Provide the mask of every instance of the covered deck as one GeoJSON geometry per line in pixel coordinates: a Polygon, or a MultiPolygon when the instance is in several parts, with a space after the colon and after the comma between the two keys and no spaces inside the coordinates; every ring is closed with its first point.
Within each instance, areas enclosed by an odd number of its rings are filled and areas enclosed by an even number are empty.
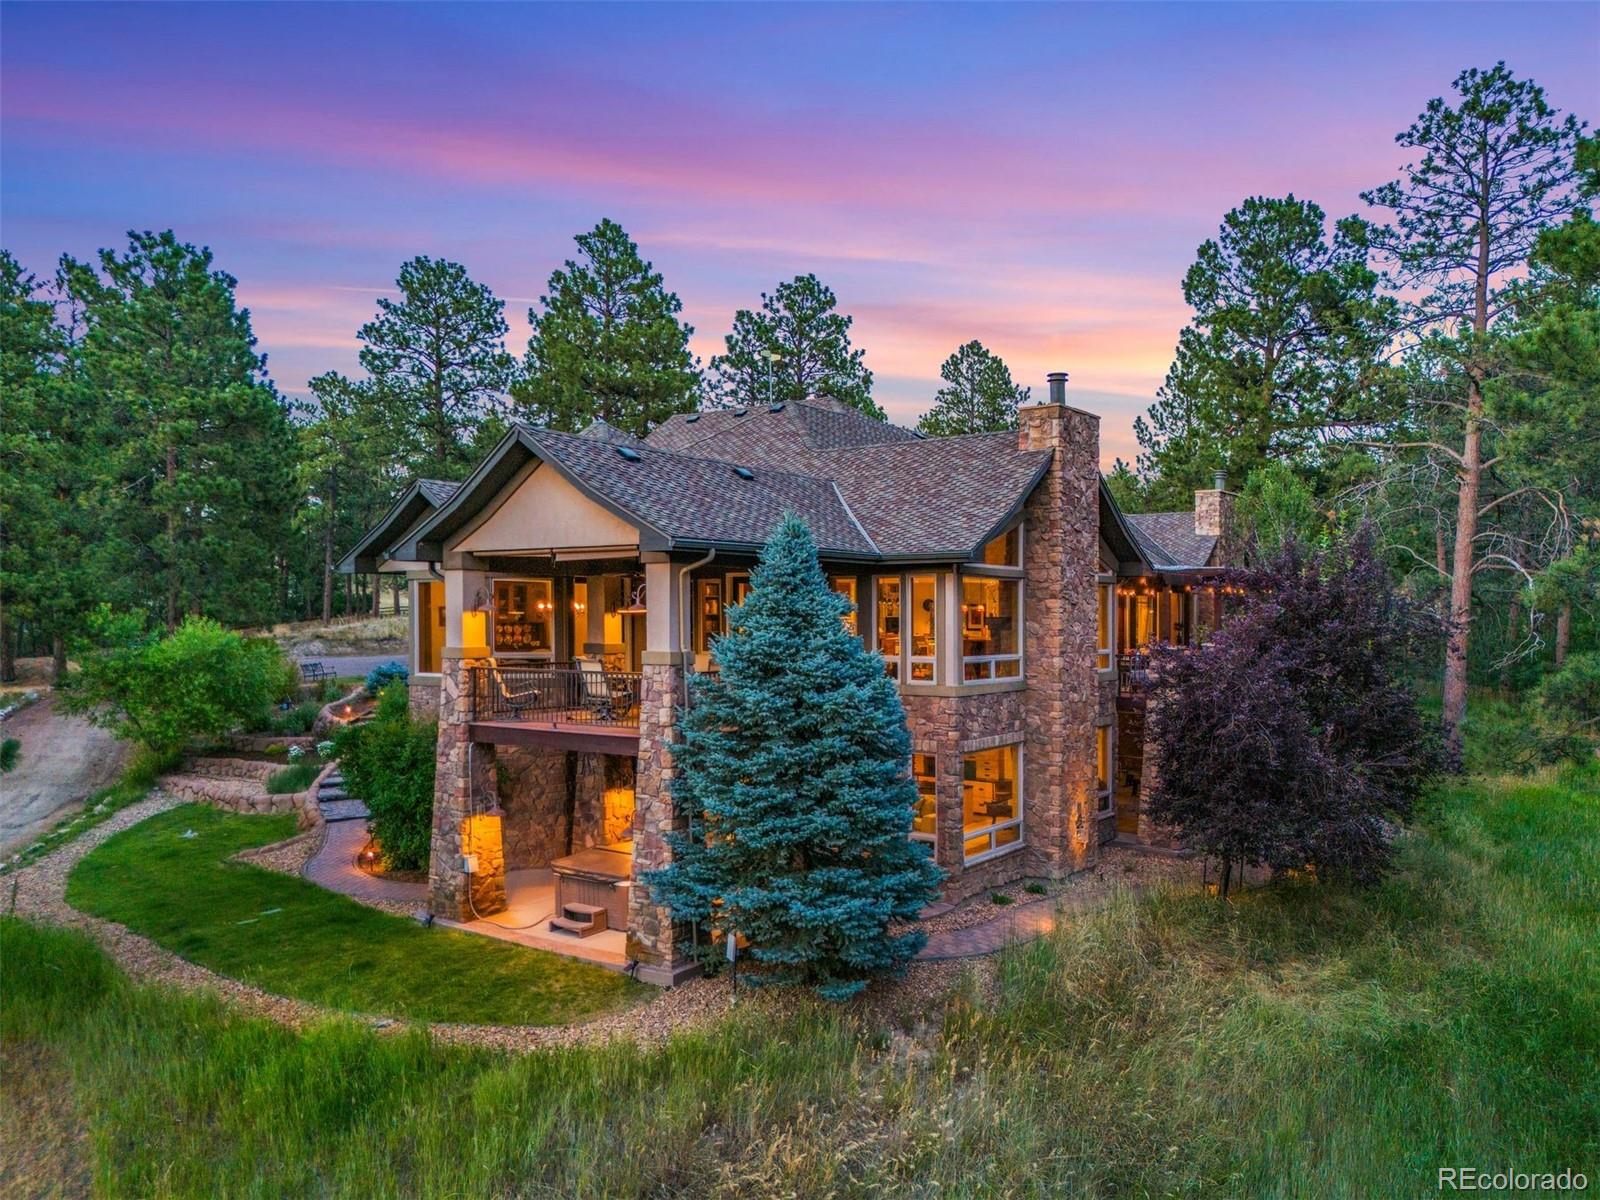
{"type": "Polygon", "coordinates": [[[574,664],[548,665],[491,665],[467,668],[469,723],[473,740],[497,745],[540,746],[586,753],[635,755],[638,749],[641,673],[609,669],[600,659],[586,659],[574,664]]]}

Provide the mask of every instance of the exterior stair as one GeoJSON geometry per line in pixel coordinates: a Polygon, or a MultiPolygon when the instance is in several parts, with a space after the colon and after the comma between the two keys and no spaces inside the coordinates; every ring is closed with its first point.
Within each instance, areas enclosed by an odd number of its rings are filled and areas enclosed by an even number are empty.
{"type": "Polygon", "coordinates": [[[371,814],[364,802],[350,797],[345,787],[342,772],[336,767],[323,780],[319,786],[317,799],[319,810],[325,822],[334,822],[367,819],[371,814]]]}
{"type": "Polygon", "coordinates": [[[566,903],[563,907],[561,916],[552,918],[549,922],[549,927],[552,931],[582,938],[604,931],[607,927],[607,910],[603,907],[579,903],[566,903]]]}

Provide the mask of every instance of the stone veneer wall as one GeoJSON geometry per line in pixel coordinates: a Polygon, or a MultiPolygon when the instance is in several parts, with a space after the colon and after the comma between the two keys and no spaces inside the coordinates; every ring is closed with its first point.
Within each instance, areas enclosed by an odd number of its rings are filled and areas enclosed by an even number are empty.
{"type": "Polygon", "coordinates": [[[502,833],[507,869],[543,868],[568,853],[567,772],[567,752],[548,748],[496,746],[496,789],[503,814],[502,833]]]}
{"type": "Polygon", "coordinates": [[[683,684],[682,666],[647,662],[642,667],[639,727],[640,747],[635,779],[634,852],[634,884],[631,888],[627,954],[641,963],[640,977],[657,982],[674,982],[689,966],[681,945],[683,930],[674,924],[667,909],[654,902],[641,878],[648,872],[668,865],[672,859],[667,834],[683,829],[685,821],[674,802],[672,744],[675,739],[674,712],[683,684]]]}
{"type": "Polygon", "coordinates": [[[636,760],[618,755],[581,754],[576,756],[576,791],[573,813],[572,845],[575,850],[608,845],[631,838],[636,807],[634,800],[636,760]]]}
{"type": "Polygon", "coordinates": [[[409,710],[413,719],[423,722],[429,722],[437,720],[439,712],[441,684],[438,679],[413,675],[409,682],[409,710]]]}
{"type": "Polygon", "coordinates": [[[1098,418],[1061,404],[1022,408],[1020,441],[1025,448],[1054,448],[1052,464],[1025,506],[1026,546],[1025,740],[1024,781],[1027,810],[1025,825],[1035,874],[1060,878],[1091,865],[1099,855],[1095,791],[1094,730],[1103,700],[1095,666],[1099,556],[1099,507],[1098,418]]]}
{"type": "Polygon", "coordinates": [[[468,722],[471,716],[466,669],[486,660],[446,659],[441,677],[439,729],[429,879],[429,908],[434,915],[454,920],[471,920],[475,912],[486,915],[505,909],[505,861],[495,775],[496,755],[493,745],[470,743],[468,722]],[[461,866],[463,854],[478,855],[478,872],[469,881],[461,866]]]}

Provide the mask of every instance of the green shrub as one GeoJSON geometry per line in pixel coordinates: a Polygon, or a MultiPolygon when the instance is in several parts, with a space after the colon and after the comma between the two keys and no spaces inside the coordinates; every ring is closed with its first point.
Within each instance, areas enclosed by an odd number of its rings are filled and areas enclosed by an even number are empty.
{"type": "Polygon", "coordinates": [[[7,737],[0,741],[0,773],[9,772],[15,768],[19,757],[21,744],[19,739],[12,737],[7,737]]]}
{"type": "Polygon", "coordinates": [[[322,763],[315,761],[301,761],[277,771],[266,783],[266,793],[273,795],[281,795],[298,793],[310,787],[322,770],[322,763]]]}
{"type": "Polygon", "coordinates": [[[160,755],[175,755],[197,736],[217,737],[234,729],[272,703],[279,680],[272,657],[211,619],[190,617],[174,632],[165,636],[146,631],[138,617],[115,616],[104,607],[91,622],[99,643],[78,650],[79,668],[69,676],[61,691],[60,706],[160,755]]]}
{"type": "Polygon", "coordinates": [[[370,721],[341,730],[336,739],[337,751],[348,792],[366,803],[371,815],[371,827],[391,868],[419,870],[428,866],[431,835],[437,727],[410,718],[408,689],[403,682],[392,682],[380,692],[376,712],[370,721]]]}
{"type": "Polygon", "coordinates": [[[375,666],[366,676],[364,685],[368,696],[376,697],[393,682],[409,683],[409,670],[397,660],[375,666]]]}
{"type": "Polygon", "coordinates": [[[246,645],[251,653],[259,655],[267,677],[271,700],[277,703],[292,702],[298,699],[301,681],[298,665],[286,656],[276,641],[268,637],[259,637],[246,640],[246,645]]]}
{"type": "Polygon", "coordinates": [[[1572,655],[1562,668],[1544,680],[1535,695],[1542,743],[1549,759],[1585,759],[1593,756],[1600,745],[1600,651],[1572,655]]]}
{"type": "Polygon", "coordinates": [[[252,727],[256,731],[282,736],[299,736],[311,732],[321,707],[314,701],[305,701],[286,709],[273,708],[258,716],[252,727]]]}

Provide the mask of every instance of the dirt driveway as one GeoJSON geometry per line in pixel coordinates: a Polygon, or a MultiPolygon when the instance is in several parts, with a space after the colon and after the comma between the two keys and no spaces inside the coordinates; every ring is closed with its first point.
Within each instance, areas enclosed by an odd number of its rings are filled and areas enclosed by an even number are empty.
{"type": "Polygon", "coordinates": [[[16,737],[21,744],[17,769],[0,777],[0,856],[6,856],[81,807],[87,797],[118,779],[131,749],[108,733],[80,719],[56,714],[52,697],[47,696],[0,722],[0,737],[16,737]]]}

